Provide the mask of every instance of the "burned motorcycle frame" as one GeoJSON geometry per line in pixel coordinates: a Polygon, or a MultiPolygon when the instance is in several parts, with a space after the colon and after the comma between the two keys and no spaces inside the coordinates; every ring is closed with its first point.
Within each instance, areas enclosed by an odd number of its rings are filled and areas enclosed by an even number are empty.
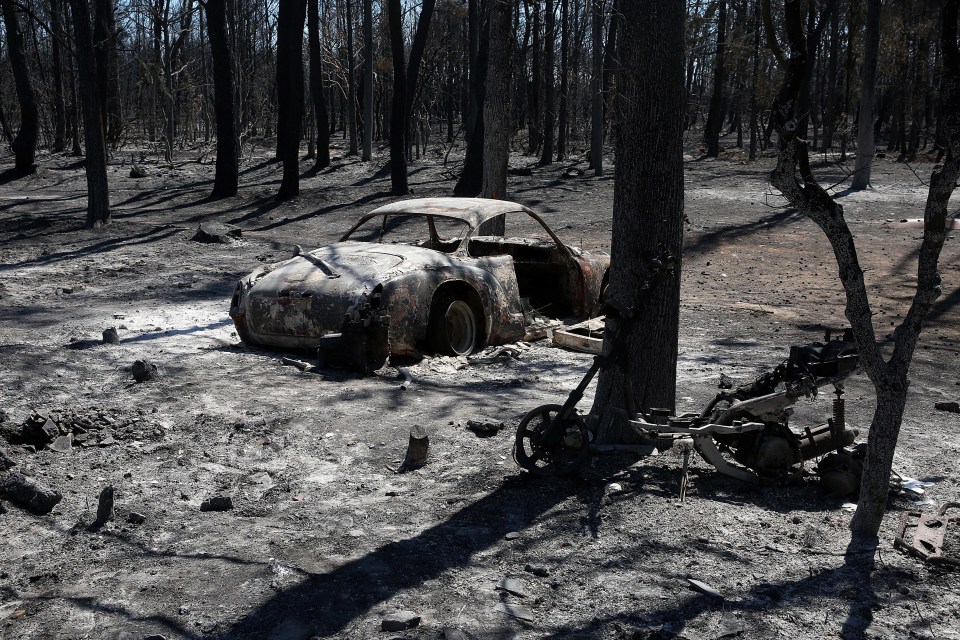
{"type": "MultiPolygon", "coordinates": [[[[539,475],[563,475],[577,470],[589,456],[593,434],[575,408],[598,371],[617,363],[625,372],[624,389],[629,423],[647,444],[649,454],[678,444],[693,449],[720,473],[750,482],[781,481],[800,475],[806,462],[823,457],[816,469],[827,488],[842,496],[858,489],[861,466],[856,452],[845,449],[854,442],[857,432],[846,425],[842,382],[858,369],[858,354],[849,329],[834,336],[828,331],[824,341],[791,347],[790,354],[780,365],[748,384],[732,390],[721,390],[700,412],[673,416],[668,409],[637,409],[631,393],[630,366],[626,341],[635,322],[636,313],[607,303],[605,312],[617,320],[608,324],[603,350],[563,405],[543,405],[527,413],[517,428],[513,457],[523,469],[539,475]],[[834,387],[833,415],[824,423],[795,432],[788,423],[796,401],[817,396],[819,388],[834,387]]],[[[639,296],[648,290],[659,274],[670,269],[672,261],[668,258],[654,260],[652,272],[640,287],[639,296]]]]}

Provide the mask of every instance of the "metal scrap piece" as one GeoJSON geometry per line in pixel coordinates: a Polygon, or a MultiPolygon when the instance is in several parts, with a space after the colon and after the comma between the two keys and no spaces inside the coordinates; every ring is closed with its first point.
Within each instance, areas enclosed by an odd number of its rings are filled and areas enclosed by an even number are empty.
{"type": "Polygon", "coordinates": [[[949,523],[960,522],[960,516],[947,516],[946,511],[951,508],[960,508],[960,503],[954,502],[944,504],[935,516],[918,512],[904,512],[901,516],[898,532],[894,542],[896,548],[903,549],[909,553],[926,561],[952,564],[960,567],[960,558],[944,555],[944,540],[949,523]],[[916,519],[915,529],[911,540],[907,540],[907,530],[913,518],[916,519]]]}

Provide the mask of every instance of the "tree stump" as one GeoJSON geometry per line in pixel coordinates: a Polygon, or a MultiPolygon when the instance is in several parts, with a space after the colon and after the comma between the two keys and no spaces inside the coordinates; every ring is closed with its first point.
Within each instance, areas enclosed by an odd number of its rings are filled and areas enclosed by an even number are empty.
{"type": "Polygon", "coordinates": [[[410,431],[407,451],[403,462],[397,472],[401,472],[415,469],[423,466],[426,462],[428,456],[429,444],[429,437],[425,429],[419,425],[414,425],[410,431]]]}
{"type": "Polygon", "coordinates": [[[114,518],[114,490],[112,486],[108,485],[100,492],[97,513],[95,521],[91,525],[90,529],[98,529],[114,518]]]}

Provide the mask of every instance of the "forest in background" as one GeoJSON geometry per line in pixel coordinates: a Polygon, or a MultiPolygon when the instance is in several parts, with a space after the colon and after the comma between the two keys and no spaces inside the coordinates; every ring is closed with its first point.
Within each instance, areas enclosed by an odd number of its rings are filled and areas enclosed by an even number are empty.
{"type": "MultiPolygon", "coordinates": [[[[209,12],[212,3],[199,0],[90,0],[96,73],[106,146],[112,156],[129,149],[167,159],[183,151],[202,159],[212,157],[217,133],[209,12]]],[[[513,146],[550,163],[590,148],[592,132],[598,125],[610,142],[620,0],[524,0],[512,3],[512,97],[509,120],[513,146]]],[[[745,0],[692,0],[686,3],[685,128],[704,132],[704,152],[717,155],[719,135],[736,135],[723,143],[748,150],[751,158],[771,144],[771,106],[782,77],[769,42],[782,23],[782,5],[772,2],[765,17],[762,3],[745,0]]],[[[299,136],[310,159],[328,135],[369,159],[366,138],[374,145],[389,140],[396,89],[387,0],[309,0],[317,24],[315,51],[306,36],[300,48],[305,71],[299,136]]],[[[5,30],[0,68],[0,129],[7,147],[33,125],[37,147],[83,154],[82,84],[75,52],[74,0],[3,0],[5,30]]],[[[408,128],[405,144],[408,160],[416,160],[430,145],[442,150],[472,134],[485,77],[487,3],[482,0],[425,0],[421,3],[398,2],[404,51],[420,68],[406,92],[408,128]]],[[[928,0],[891,0],[882,4],[873,128],[884,148],[907,161],[936,145],[941,128],[938,99],[941,52],[937,32],[939,3],[928,0]]],[[[854,146],[861,91],[866,5],[875,0],[810,0],[806,5],[810,53],[808,138],[814,151],[850,153],[854,146]]],[[[224,6],[233,75],[236,134],[241,150],[278,138],[278,43],[289,39],[281,36],[277,18],[284,0],[213,0],[224,6]]]]}

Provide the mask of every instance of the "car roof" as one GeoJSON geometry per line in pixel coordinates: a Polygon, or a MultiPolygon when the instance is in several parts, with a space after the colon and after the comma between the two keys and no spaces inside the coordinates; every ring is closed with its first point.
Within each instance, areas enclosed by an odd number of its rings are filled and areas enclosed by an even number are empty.
{"type": "Polygon", "coordinates": [[[422,198],[397,201],[380,207],[367,214],[364,218],[380,215],[398,214],[433,215],[463,220],[472,228],[477,228],[485,221],[502,214],[524,212],[535,216],[534,212],[520,204],[509,201],[479,198],[437,197],[435,198],[422,198]]]}

